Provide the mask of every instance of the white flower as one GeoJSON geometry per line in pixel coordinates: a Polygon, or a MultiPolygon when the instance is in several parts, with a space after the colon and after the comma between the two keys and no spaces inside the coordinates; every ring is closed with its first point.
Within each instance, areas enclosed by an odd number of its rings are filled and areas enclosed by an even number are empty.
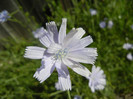
{"type": "Polygon", "coordinates": [[[85,32],[82,28],[72,29],[66,36],[66,25],[67,19],[63,18],[62,20],[62,24],[58,33],[57,27],[55,23],[55,22],[46,23],[46,26],[47,30],[43,28],[38,29],[34,34],[36,33],[36,35],[35,37],[39,38],[40,42],[46,47],[48,48],[43,48],[30,46],[26,48],[26,51],[24,57],[32,59],[42,59],[42,66],[38,69],[34,75],[34,77],[38,79],[40,82],[41,83],[44,81],[51,75],[55,68],[57,68],[56,69],[58,73],[58,81],[59,85],[61,88],[61,90],[71,90],[71,82],[69,72],[67,68],[67,66],[77,73],[85,77],[88,77],[86,76],[90,75],[90,71],[85,67],[78,62],[90,64],[94,64],[95,60],[96,60],[97,52],[96,48],[84,48],[86,47],[93,42],[91,36],[89,36],[82,38],[82,37],[85,33],[85,32]]]}
{"type": "Polygon", "coordinates": [[[103,70],[100,69],[100,67],[97,67],[93,66],[92,68],[92,72],[90,76],[88,77],[89,81],[89,87],[90,87],[92,92],[95,92],[95,90],[100,90],[104,89],[105,84],[106,86],[106,81],[105,76],[103,70]]]}
{"type": "Polygon", "coordinates": [[[131,61],[133,60],[133,56],[132,53],[128,53],[127,55],[127,59],[131,61]]]}
{"type": "Polygon", "coordinates": [[[80,99],[82,98],[78,95],[75,95],[73,99],[80,99]]]}
{"type": "Polygon", "coordinates": [[[108,23],[108,28],[111,29],[113,25],[113,21],[111,20],[109,20],[108,23]]]}
{"type": "Polygon", "coordinates": [[[97,14],[97,11],[94,9],[90,9],[90,12],[92,16],[97,14]]]}
{"type": "Polygon", "coordinates": [[[105,21],[101,21],[99,24],[100,28],[105,28],[106,26],[106,22],[105,21]]]}
{"type": "Polygon", "coordinates": [[[2,10],[4,11],[0,12],[0,23],[6,22],[8,18],[10,18],[9,14],[7,10],[2,10]]]}
{"type": "Polygon", "coordinates": [[[133,25],[132,23],[131,28],[133,31],[133,25]]]}
{"type": "Polygon", "coordinates": [[[133,44],[127,43],[126,42],[123,46],[124,49],[128,50],[129,49],[133,49],[133,44]]]}

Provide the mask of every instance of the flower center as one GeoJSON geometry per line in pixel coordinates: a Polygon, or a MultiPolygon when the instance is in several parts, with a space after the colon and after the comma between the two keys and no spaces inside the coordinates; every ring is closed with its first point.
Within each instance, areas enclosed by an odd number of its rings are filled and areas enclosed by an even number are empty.
{"type": "Polygon", "coordinates": [[[67,54],[68,53],[67,49],[62,49],[58,51],[55,55],[55,59],[60,59],[64,58],[67,54]]]}

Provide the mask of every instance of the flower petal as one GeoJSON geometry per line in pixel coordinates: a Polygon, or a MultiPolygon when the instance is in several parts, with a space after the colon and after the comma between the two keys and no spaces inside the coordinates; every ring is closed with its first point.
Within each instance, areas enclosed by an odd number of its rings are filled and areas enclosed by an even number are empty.
{"type": "Polygon", "coordinates": [[[31,32],[33,33],[35,38],[39,38],[40,42],[45,46],[48,47],[53,41],[50,35],[50,33],[48,33],[48,31],[42,27],[40,28],[36,29],[38,30],[31,32]]]}
{"type": "Polygon", "coordinates": [[[104,79],[99,79],[98,82],[99,84],[106,85],[106,80],[104,79]]]}
{"type": "Polygon", "coordinates": [[[55,53],[61,49],[62,48],[59,44],[53,43],[48,47],[48,48],[47,52],[50,53],[55,53]]]}
{"type": "Polygon", "coordinates": [[[63,58],[62,60],[65,65],[68,66],[74,65],[73,61],[68,59],[69,58],[63,58]]]}
{"type": "Polygon", "coordinates": [[[63,17],[62,22],[59,32],[59,38],[58,38],[59,40],[59,44],[63,43],[63,41],[66,36],[66,30],[67,20],[68,19],[64,18],[63,17]]]}
{"type": "Polygon", "coordinates": [[[58,90],[63,90],[62,87],[59,82],[56,82],[55,84],[55,88],[58,90]]]}
{"type": "Polygon", "coordinates": [[[90,86],[92,92],[93,92],[94,94],[95,90],[94,86],[90,86]]]}
{"type": "Polygon", "coordinates": [[[86,55],[89,56],[98,56],[97,52],[97,48],[81,48],[83,49],[78,49],[74,51],[69,50],[69,53],[72,54],[74,53],[77,54],[81,53],[86,55]]]}
{"type": "Polygon", "coordinates": [[[81,28],[77,28],[75,31],[74,29],[67,35],[69,36],[66,36],[63,43],[65,45],[62,45],[66,48],[67,46],[67,48],[71,48],[73,44],[74,46],[76,41],[77,43],[77,39],[78,41],[85,33],[85,31],[81,28]],[[70,35],[70,33],[71,33],[71,34],[70,35]]]}
{"type": "Polygon", "coordinates": [[[46,23],[47,32],[48,31],[49,32],[51,37],[54,42],[54,43],[58,43],[58,30],[56,25],[54,21],[50,21],[52,22],[46,23]]]}
{"type": "Polygon", "coordinates": [[[27,48],[26,46],[25,53],[24,57],[26,58],[35,59],[42,59],[44,55],[45,49],[40,47],[32,46],[28,46],[27,48]]]}
{"type": "Polygon", "coordinates": [[[35,38],[40,38],[48,32],[42,27],[39,28],[32,32],[35,38]]]}
{"type": "Polygon", "coordinates": [[[37,80],[39,80],[41,84],[43,81],[44,81],[51,75],[55,68],[54,64],[54,60],[53,62],[52,57],[48,57],[45,61],[43,65],[42,63],[42,66],[38,69],[37,70],[34,75],[33,77],[37,78],[37,80]]]}
{"type": "Polygon", "coordinates": [[[53,44],[53,40],[49,33],[47,33],[38,39],[40,40],[40,41],[44,46],[49,47],[52,42],[53,44]]]}
{"type": "Polygon", "coordinates": [[[58,80],[60,81],[58,81],[62,89],[60,89],[64,91],[67,90],[71,90],[71,82],[69,72],[66,66],[62,63],[60,62],[62,61],[57,61],[55,64],[56,70],[57,68],[58,76],[58,80]]]}
{"type": "Polygon", "coordinates": [[[77,63],[77,64],[72,65],[74,66],[70,66],[71,69],[80,75],[86,77],[87,78],[91,73],[87,68],[82,65],[77,63]]]}
{"type": "Polygon", "coordinates": [[[88,37],[85,37],[79,40],[75,45],[76,46],[74,46],[68,51],[73,51],[81,49],[89,45],[93,42],[93,38],[92,40],[91,36],[86,36],[88,37]]]}
{"type": "Polygon", "coordinates": [[[74,61],[79,62],[85,63],[94,64],[94,63],[96,59],[97,54],[96,49],[86,48],[84,48],[84,49],[71,52],[68,53],[67,57],[70,59],[74,61]]]}
{"type": "Polygon", "coordinates": [[[72,28],[72,29],[66,36],[63,41],[63,43],[67,42],[70,38],[74,36],[74,34],[78,31],[74,28],[72,28]]]}

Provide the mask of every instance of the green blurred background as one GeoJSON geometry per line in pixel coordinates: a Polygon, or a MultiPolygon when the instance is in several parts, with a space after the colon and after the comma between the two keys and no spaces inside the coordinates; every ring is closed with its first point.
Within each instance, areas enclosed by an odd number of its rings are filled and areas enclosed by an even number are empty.
{"type": "MultiPolygon", "coordinates": [[[[58,80],[56,71],[44,82],[41,84],[37,80],[32,77],[38,67],[39,68],[41,64],[39,60],[34,60],[26,59],[23,57],[26,46],[37,46],[44,47],[38,40],[34,38],[32,32],[41,26],[45,26],[45,22],[55,21],[59,29],[63,17],[68,18],[67,31],[68,33],[74,26],[75,28],[82,27],[86,32],[86,36],[90,34],[95,42],[89,46],[92,47],[96,47],[98,51],[98,57],[95,64],[97,66],[99,66],[103,69],[106,76],[107,84],[104,90],[92,93],[88,85],[88,81],[83,77],[75,73],[69,68],[72,84],[72,91],[70,91],[72,99],[76,95],[82,96],[82,99],[133,99],[133,61],[129,61],[126,57],[129,52],[133,52],[133,50],[127,50],[123,49],[123,44],[128,42],[133,44],[133,29],[130,28],[133,23],[133,0],[4,0],[0,2],[0,11],[5,10],[9,11],[9,13],[16,13],[10,18],[12,19],[0,25],[0,99],[68,99],[67,91],[57,91],[55,88],[55,83],[58,80]],[[98,24],[106,18],[106,21],[112,20],[114,24],[112,28],[110,29],[106,27],[102,29],[98,24]],[[91,8],[97,10],[97,14],[93,16],[89,13],[91,8]]],[[[91,71],[91,65],[83,64],[91,71]]]]}

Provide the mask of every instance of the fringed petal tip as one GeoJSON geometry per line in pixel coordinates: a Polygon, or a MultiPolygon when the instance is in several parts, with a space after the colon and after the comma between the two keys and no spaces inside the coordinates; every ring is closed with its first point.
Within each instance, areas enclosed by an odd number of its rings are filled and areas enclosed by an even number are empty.
{"type": "Polygon", "coordinates": [[[98,56],[97,49],[98,48],[88,48],[88,51],[92,53],[93,53],[94,56],[98,56]]]}
{"type": "Polygon", "coordinates": [[[45,49],[40,47],[33,46],[30,46],[26,47],[24,56],[25,58],[36,59],[42,59],[45,51],[45,49]]]}
{"type": "Polygon", "coordinates": [[[75,29],[79,32],[83,32],[81,33],[85,34],[85,30],[81,27],[75,29]]]}
{"type": "Polygon", "coordinates": [[[48,32],[42,27],[39,28],[32,32],[35,38],[40,38],[48,32]]]}
{"type": "Polygon", "coordinates": [[[46,26],[52,26],[57,24],[53,21],[46,23],[46,26]]]}
{"type": "Polygon", "coordinates": [[[71,83],[70,76],[66,77],[68,78],[60,77],[59,78],[59,83],[61,87],[60,91],[61,90],[64,91],[73,89],[71,87],[71,83]]]}
{"type": "Polygon", "coordinates": [[[65,88],[65,90],[59,82],[56,82],[55,85],[56,90],[66,91],[67,90],[71,90],[71,87],[65,88]]]}
{"type": "Polygon", "coordinates": [[[45,78],[40,76],[38,71],[36,71],[36,72],[33,76],[33,78],[37,79],[40,83],[43,83],[47,78],[48,77],[45,78]]]}
{"type": "Polygon", "coordinates": [[[37,79],[41,84],[43,81],[39,76],[38,72],[37,70],[33,76],[33,78],[37,79]]]}
{"type": "Polygon", "coordinates": [[[65,23],[67,22],[67,18],[62,18],[62,22],[66,22],[65,23]]]}
{"type": "Polygon", "coordinates": [[[48,79],[54,70],[55,68],[56,67],[52,65],[54,64],[51,59],[52,58],[48,58],[46,59],[45,60],[44,64],[41,64],[43,65],[39,68],[37,70],[33,76],[35,78],[39,81],[41,82],[39,83],[41,83],[47,79],[47,77],[48,79]]]}
{"type": "Polygon", "coordinates": [[[93,67],[97,59],[98,53],[97,52],[97,48],[94,48],[94,57],[93,55],[94,59],[92,63],[93,67]]]}
{"type": "Polygon", "coordinates": [[[60,89],[64,91],[67,90],[71,90],[71,82],[69,72],[67,68],[67,66],[66,66],[59,61],[58,60],[55,64],[57,72],[58,72],[58,80],[59,86],[62,88],[60,89]]]}
{"type": "Polygon", "coordinates": [[[93,43],[93,39],[91,35],[89,35],[88,38],[89,38],[89,42],[90,44],[93,43]]]}

